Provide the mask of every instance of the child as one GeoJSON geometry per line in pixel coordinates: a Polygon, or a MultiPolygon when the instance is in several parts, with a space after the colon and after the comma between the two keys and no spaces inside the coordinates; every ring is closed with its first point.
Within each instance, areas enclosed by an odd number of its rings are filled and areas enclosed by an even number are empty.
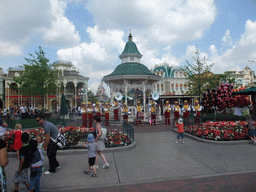
{"type": "Polygon", "coordinates": [[[42,163],[44,159],[43,151],[39,148],[38,149],[38,144],[36,140],[31,140],[29,144],[31,155],[31,162],[30,173],[31,171],[30,178],[30,192],[39,192],[40,190],[40,180],[42,173],[42,167],[43,163],[42,163]]]}
{"type": "Polygon", "coordinates": [[[18,160],[19,158],[19,151],[22,146],[21,135],[22,137],[22,132],[21,128],[22,130],[22,125],[20,124],[16,124],[15,127],[15,137],[13,147],[14,150],[16,150],[18,160]]]}
{"type": "Polygon", "coordinates": [[[27,188],[29,190],[28,172],[28,168],[30,167],[30,150],[28,142],[29,140],[29,134],[26,132],[24,132],[21,137],[22,145],[22,146],[19,151],[20,155],[20,160],[18,169],[15,173],[13,179],[14,184],[15,182],[15,188],[14,192],[18,192],[19,187],[19,183],[20,183],[24,184],[27,188]]]}
{"type": "Polygon", "coordinates": [[[94,142],[94,138],[93,134],[88,134],[87,141],[84,146],[87,148],[88,148],[88,159],[89,157],[88,163],[88,167],[87,171],[84,171],[85,174],[90,174],[90,167],[92,167],[94,174],[90,175],[93,177],[98,177],[98,175],[96,171],[96,169],[94,165],[95,165],[96,153],[97,148],[97,144],[98,143],[94,142]]]}
{"type": "Polygon", "coordinates": [[[184,128],[183,120],[184,119],[180,118],[178,120],[178,124],[176,120],[175,125],[178,129],[178,132],[177,139],[175,143],[177,144],[179,139],[180,139],[180,135],[181,136],[183,141],[182,142],[182,143],[186,143],[184,141],[184,133],[183,126],[184,128]]]}
{"type": "Polygon", "coordinates": [[[36,137],[37,143],[38,144],[38,148],[42,150],[43,151],[44,150],[43,147],[43,142],[44,144],[43,139],[43,134],[39,133],[36,137]]]}
{"type": "MultiPolygon", "coordinates": [[[[44,151],[43,144],[44,143],[43,140],[43,134],[40,133],[36,136],[37,144],[38,149],[42,149],[40,150],[44,151]]],[[[45,167],[44,169],[44,165],[42,168],[42,171],[44,171],[45,167]]]]}

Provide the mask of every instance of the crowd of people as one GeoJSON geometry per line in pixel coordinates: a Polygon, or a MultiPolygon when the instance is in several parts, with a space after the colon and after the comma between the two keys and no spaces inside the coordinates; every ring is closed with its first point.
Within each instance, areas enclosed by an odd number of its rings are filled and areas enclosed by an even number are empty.
{"type": "Polygon", "coordinates": [[[20,119],[32,118],[30,117],[35,116],[42,111],[36,106],[34,109],[31,105],[28,107],[24,106],[26,105],[22,105],[17,107],[10,106],[8,110],[6,107],[5,107],[1,109],[0,107],[0,112],[2,117],[20,119]]]}
{"type": "MultiPolygon", "coordinates": [[[[44,115],[40,114],[37,114],[35,121],[44,129],[44,135],[40,134],[36,135],[36,139],[30,139],[28,132],[22,130],[22,124],[16,124],[15,129],[15,136],[13,146],[17,153],[17,157],[19,161],[19,164],[13,176],[12,180],[14,183],[14,192],[17,192],[19,189],[19,185],[21,184],[25,185],[27,189],[31,192],[37,191],[36,192],[40,191],[40,184],[41,176],[44,170],[43,162],[44,160],[44,156],[43,151],[47,151],[46,152],[48,159],[49,165],[49,169],[43,173],[46,175],[53,174],[61,167],[56,157],[59,147],[57,143],[58,138],[61,134],[56,126],[45,119],[44,115]],[[27,174],[30,168],[30,176],[27,174]]],[[[88,169],[84,173],[89,175],[91,169],[95,172],[90,176],[95,177],[99,176],[96,170],[99,168],[98,164],[98,155],[102,159],[104,163],[102,167],[105,169],[109,167],[109,164],[104,156],[103,151],[105,149],[103,133],[101,127],[101,121],[100,116],[96,115],[93,120],[94,126],[95,128],[92,134],[88,134],[87,143],[83,146],[88,149],[88,169]]],[[[4,134],[8,126],[0,117],[0,133],[4,132],[0,139],[0,191],[6,191],[7,186],[6,183],[5,167],[8,165],[9,161],[6,144],[4,138],[4,134]]]]}

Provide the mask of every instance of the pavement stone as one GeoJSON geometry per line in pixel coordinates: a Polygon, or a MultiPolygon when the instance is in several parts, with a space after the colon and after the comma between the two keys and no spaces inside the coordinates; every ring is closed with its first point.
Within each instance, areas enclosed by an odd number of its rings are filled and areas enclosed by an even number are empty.
{"type": "MultiPolygon", "coordinates": [[[[177,133],[171,131],[170,127],[163,124],[159,124],[155,126],[135,126],[135,135],[136,147],[131,147],[130,150],[119,151],[109,150],[104,153],[110,165],[108,169],[98,168],[99,178],[93,178],[83,173],[87,166],[87,161],[86,152],[81,151],[77,153],[74,152],[70,153],[58,154],[57,158],[60,163],[61,167],[54,175],[42,175],[41,184],[42,191],[87,191],[92,189],[98,191],[106,190],[113,187],[118,191],[124,191],[127,189],[136,189],[137,185],[137,191],[147,191],[151,189],[164,189],[160,187],[159,182],[168,182],[163,184],[167,189],[171,189],[169,184],[173,184],[178,180],[181,188],[184,184],[189,186],[194,182],[190,179],[201,178],[198,182],[209,183],[211,178],[216,181],[216,176],[244,174],[252,173],[251,177],[256,175],[256,150],[255,145],[248,144],[228,145],[214,145],[210,143],[199,142],[190,138],[185,137],[185,144],[180,143],[175,144],[177,133]],[[146,187],[147,183],[151,188],[146,187]],[[122,189],[124,186],[129,187],[122,189]]],[[[9,190],[13,190],[14,185],[12,179],[14,173],[18,166],[18,161],[15,156],[11,156],[10,161],[6,169],[9,190]]],[[[44,162],[45,170],[48,168],[48,158],[46,157],[44,162]]],[[[20,185],[20,191],[26,191],[24,186],[20,185]]],[[[206,188],[198,183],[197,187],[201,187],[202,191],[206,188]]],[[[237,177],[237,181],[241,182],[241,177],[237,177]]],[[[104,165],[100,159],[99,166],[104,165]]],[[[232,177],[225,177],[228,184],[228,178],[232,177]]],[[[225,185],[225,183],[219,183],[219,185],[225,185]]],[[[174,187],[178,190],[178,184],[174,187]]],[[[256,184],[255,180],[250,183],[256,184]]],[[[209,189],[215,190],[211,186],[209,189]]],[[[184,187],[180,189],[187,190],[184,187]]],[[[221,191],[225,189],[220,187],[221,191]]]]}

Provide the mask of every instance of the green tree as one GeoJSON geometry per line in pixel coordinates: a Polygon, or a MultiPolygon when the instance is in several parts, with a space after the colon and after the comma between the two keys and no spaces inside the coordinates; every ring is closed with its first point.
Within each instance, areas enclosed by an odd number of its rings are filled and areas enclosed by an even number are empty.
{"type": "Polygon", "coordinates": [[[229,71],[228,71],[224,72],[224,73],[221,80],[223,84],[224,83],[231,83],[235,84],[236,83],[235,78],[231,76],[231,72],[229,71]]]}
{"type": "Polygon", "coordinates": [[[215,87],[219,84],[219,80],[216,75],[211,72],[211,69],[214,64],[208,64],[208,60],[204,57],[205,58],[200,58],[200,54],[199,50],[196,50],[194,56],[192,56],[192,63],[187,60],[186,61],[187,65],[186,67],[188,71],[190,71],[190,73],[188,73],[187,79],[187,83],[190,88],[188,92],[189,94],[197,96],[200,98],[200,95],[209,88],[211,89],[211,88],[215,87]]]}
{"type": "Polygon", "coordinates": [[[36,50],[36,56],[35,56],[31,54],[28,55],[32,58],[23,58],[25,59],[27,63],[23,65],[25,69],[23,73],[18,77],[14,77],[14,81],[22,86],[19,87],[19,88],[23,96],[24,95],[36,96],[40,95],[42,99],[42,106],[44,106],[44,102],[47,94],[49,95],[51,94],[55,94],[56,92],[56,84],[58,76],[58,71],[54,70],[52,64],[49,64],[49,59],[46,58],[44,52],[40,46],[38,53],[36,50]]]}
{"type": "Polygon", "coordinates": [[[90,90],[89,90],[87,94],[88,94],[88,101],[93,102],[98,102],[98,100],[94,93],[90,90]]]}
{"type": "Polygon", "coordinates": [[[64,94],[63,94],[61,98],[61,99],[60,114],[63,115],[64,115],[68,114],[67,103],[66,102],[66,98],[64,94]]]}

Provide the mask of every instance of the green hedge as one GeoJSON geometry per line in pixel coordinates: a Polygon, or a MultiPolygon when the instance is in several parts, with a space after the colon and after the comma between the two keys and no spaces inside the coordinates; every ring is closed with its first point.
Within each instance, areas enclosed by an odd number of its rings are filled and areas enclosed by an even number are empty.
{"type": "MultiPolygon", "coordinates": [[[[41,127],[36,121],[36,119],[20,119],[18,120],[8,119],[3,120],[8,124],[8,128],[10,129],[14,129],[16,124],[21,124],[23,129],[28,128],[32,128],[41,127]]],[[[63,120],[59,118],[54,119],[56,118],[51,118],[46,120],[56,125],[57,124],[63,120]]]]}

